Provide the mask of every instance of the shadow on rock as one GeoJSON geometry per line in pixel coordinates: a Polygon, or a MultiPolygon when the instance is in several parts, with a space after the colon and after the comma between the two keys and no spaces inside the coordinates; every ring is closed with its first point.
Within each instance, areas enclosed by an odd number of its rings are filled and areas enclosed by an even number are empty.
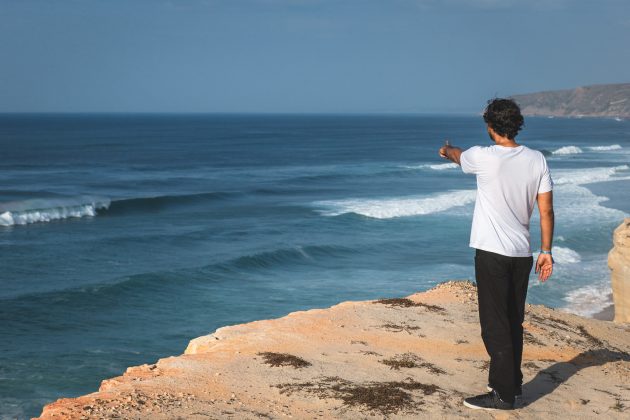
{"type": "Polygon", "coordinates": [[[550,394],[563,383],[584,368],[603,365],[610,362],[623,361],[630,361],[630,354],[626,352],[603,349],[596,349],[583,352],[566,362],[558,362],[538,372],[536,376],[530,381],[522,386],[525,398],[524,405],[530,405],[546,395],[550,394]]]}

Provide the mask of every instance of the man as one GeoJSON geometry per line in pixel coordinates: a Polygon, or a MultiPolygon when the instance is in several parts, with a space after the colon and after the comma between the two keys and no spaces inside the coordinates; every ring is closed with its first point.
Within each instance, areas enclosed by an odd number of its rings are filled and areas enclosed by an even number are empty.
{"type": "Polygon", "coordinates": [[[529,278],[533,262],[530,246],[529,225],[535,202],[539,207],[541,230],[541,250],[537,259],[535,271],[543,283],[552,275],[553,261],[551,254],[554,220],[552,193],[553,183],[543,154],[515,142],[515,138],[524,121],[518,106],[513,100],[497,98],[489,102],[483,116],[489,136],[495,144],[487,147],[475,146],[465,151],[447,144],[438,150],[441,156],[460,165],[464,173],[475,174],[477,181],[477,194],[469,246],[476,249],[475,268],[482,339],[490,358],[488,393],[464,399],[464,405],[476,409],[514,409],[516,400],[520,400],[523,376],[520,368],[522,359],[524,310],[529,278]]]}

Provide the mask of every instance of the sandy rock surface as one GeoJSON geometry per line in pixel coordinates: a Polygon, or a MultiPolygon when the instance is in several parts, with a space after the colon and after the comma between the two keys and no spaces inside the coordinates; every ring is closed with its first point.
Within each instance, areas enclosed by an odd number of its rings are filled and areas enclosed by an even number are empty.
{"type": "Polygon", "coordinates": [[[612,285],[615,314],[614,321],[620,322],[630,323],[630,218],[626,218],[622,224],[616,228],[613,234],[613,241],[614,247],[609,253],[608,260],[608,264],[611,269],[611,285],[612,285]]]}
{"type": "Polygon", "coordinates": [[[488,412],[468,409],[461,404],[464,397],[484,392],[487,381],[488,357],[481,341],[474,284],[467,282],[446,282],[426,292],[398,299],[343,302],[329,308],[293,312],[284,317],[219,328],[213,334],[192,340],[184,355],[162,359],[155,364],[132,367],[122,376],[103,381],[99,391],[79,398],[61,399],[44,407],[41,419],[65,418],[186,419],[314,419],[503,418],[630,418],[630,325],[584,318],[540,306],[528,305],[525,323],[524,378],[524,405],[517,410],[488,412]]]}

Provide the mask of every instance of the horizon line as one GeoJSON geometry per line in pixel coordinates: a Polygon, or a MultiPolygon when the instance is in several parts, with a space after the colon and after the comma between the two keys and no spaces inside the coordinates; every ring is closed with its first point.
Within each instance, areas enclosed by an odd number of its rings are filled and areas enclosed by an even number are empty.
{"type": "Polygon", "coordinates": [[[311,116],[350,116],[354,115],[359,116],[393,116],[399,115],[401,116],[444,115],[477,116],[482,114],[478,112],[439,112],[435,111],[427,112],[398,112],[376,111],[338,112],[295,112],[275,111],[271,112],[259,111],[0,111],[0,115],[157,115],[260,115],[278,115],[311,116]]]}

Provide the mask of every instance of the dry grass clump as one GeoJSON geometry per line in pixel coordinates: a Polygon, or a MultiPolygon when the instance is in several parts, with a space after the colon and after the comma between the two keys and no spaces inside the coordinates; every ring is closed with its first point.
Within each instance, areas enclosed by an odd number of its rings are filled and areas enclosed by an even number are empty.
{"type": "Polygon", "coordinates": [[[267,352],[259,352],[256,354],[263,356],[264,362],[272,366],[291,366],[295,368],[299,368],[306,367],[311,365],[311,363],[301,358],[287,353],[267,352]]]}
{"type": "Polygon", "coordinates": [[[380,412],[382,414],[389,414],[396,413],[402,410],[419,409],[424,402],[411,392],[420,391],[424,396],[431,395],[442,390],[437,385],[420,383],[413,380],[405,381],[371,382],[363,384],[358,384],[335,376],[336,377],[324,377],[319,382],[289,383],[275,385],[280,389],[280,393],[290,394],[297,391],[312,393],[323,399],[332,398],[341,400],[344,406],[349,407],[361,406],[368,410],[380,412]]]}
{"type": "Polygon", "coordinates": [[[389,298],[385,299],[381,299],[371,302],[377,304],[384,304],[389,306],[406,307],[422,307],[432,312],[443,314],[445,314],[446,310],[440,306],[422,303],[423,302],[416,302],[410,299],[406,298],[389,298]]]}
{"type": "Polygon", "coordinates": [[[391,369],[400,370],[400,368],[425,368],[431,373],[437,375],[447,374],[448,373],[441,368],[431,363],[425,361],[420,357],[412,353],[408,352],[407,353],[396,355],[392,358],[380,360],[380,362],[390,367],[391,369]]]}

